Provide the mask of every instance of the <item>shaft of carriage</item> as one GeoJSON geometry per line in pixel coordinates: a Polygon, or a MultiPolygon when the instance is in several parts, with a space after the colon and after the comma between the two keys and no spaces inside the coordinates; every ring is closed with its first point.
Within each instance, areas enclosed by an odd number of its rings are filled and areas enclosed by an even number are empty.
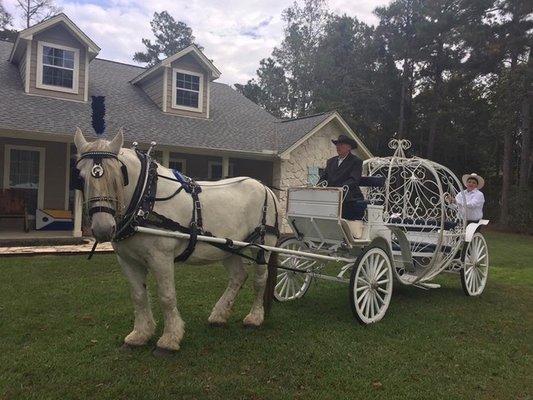
{"type": "MultiPolygon", "coordinates": [[[[236,250],[252,246],[260,246],[261,249],[271,252],[290,255],[307,257],[319,260],[336,262],[353,263],[356,258],[347,258],[335,256],[331,256],[281,248],[279,247],[264,245],[258,245],[243,241],[231,240],[231,244],[236,250]]],[[[186,233],[156,229],[138,226],[135,229],[137,232],[166,237],[189,240],[191,236],[186,233]]],[[[220,244],[228,244],[228,239],[210,236],[198,235],[197,240],[202,242],[220,244]]]]}

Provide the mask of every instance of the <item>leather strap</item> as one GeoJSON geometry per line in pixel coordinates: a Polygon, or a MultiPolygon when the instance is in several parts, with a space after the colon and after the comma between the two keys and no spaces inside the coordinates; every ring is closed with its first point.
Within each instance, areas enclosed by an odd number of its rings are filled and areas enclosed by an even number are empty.
{"type": "Polygon", "coordinates": [[[93,206],[95,207],[91,207],[88,212],[90,218],[91,217],[96,213],[100,213],[99,212],[111,214],[113,216],[115,216],[116,212],[115,209],[109,207],[99,206],[93,206]]]}

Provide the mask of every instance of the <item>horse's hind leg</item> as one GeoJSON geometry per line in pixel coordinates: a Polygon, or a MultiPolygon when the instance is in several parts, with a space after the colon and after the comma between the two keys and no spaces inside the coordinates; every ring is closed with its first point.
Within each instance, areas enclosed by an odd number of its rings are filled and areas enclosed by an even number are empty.
{"type": "Polygon", "coordinates": [[[263,323],[264,319],[264,296],[268,273],[267,266],[265,265],[255,265],[254,274],[254,281],[253,285],[254,293],[254,301],[252,305],[251,309],[248,315],[244,318],[243,323],[246,326],[251,327],[255,327],[259,326],[263,323]]]}
{"type": "Polygon", "coordinates": [[[134,312],[135,316],[134,327],[131,333],[126,336],[124,343],[131,346],[143,346],[154,334],[156,325],[153,317],[149,301],[146,285],[147,270],[145,266],[132,260],[127,261],[120,257],[117,258],[122,268],[124,274],[127,278],[130,284],[130,291],[131,297],[134,307],[134,312]]]}
{"type": "Polygon", "coordinates": [[[247,273],[243,265],[242,258],[236,255],[228,258],[222,262],[228,271],[229,275],[229,280],[228,285],[225,291],[213,308],[211,314],[208,319],[208,322],[213,325],[225,325],[231,313],[234,302],[237,295],[247,277],[247,273]]]}

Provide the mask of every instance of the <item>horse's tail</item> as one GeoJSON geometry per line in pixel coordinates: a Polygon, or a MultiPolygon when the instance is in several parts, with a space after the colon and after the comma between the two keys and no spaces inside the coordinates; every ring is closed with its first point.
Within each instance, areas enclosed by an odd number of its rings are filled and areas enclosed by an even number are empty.
{"type": "Polygon", "coordinates": [[[274,297],[274,291],[276,283],[277,275],[278,257],[278,253],[270,252],[269,259],[267,267],[267,279],[264,294],[263,303],[264,307],[265,315],[268,315],[271,309],[274,297]]]}

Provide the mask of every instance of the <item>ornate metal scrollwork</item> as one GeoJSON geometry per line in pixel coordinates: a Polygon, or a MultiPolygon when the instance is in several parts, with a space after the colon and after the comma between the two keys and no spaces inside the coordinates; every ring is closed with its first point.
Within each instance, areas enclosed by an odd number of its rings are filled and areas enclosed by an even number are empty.
{"type": "MultiPolygon", "coordinates": [[[[379,200],[384,206],[384,215],[386,222],[402,229],[409,240],[413,257],[414,271],[407,271],[399,258],[395,257],[396,270],[399,275],[408,276],[409,282],[427,281],[431,279],[454,261],[462,244],[465,227],[464,217],[452,203],[446,200],[447,196],[455,197],[463,189],[456,176],[447,168],[430,160],[416,157],[406,157],[404,152],[412,146],[408,139],[392,139],[387,146],[394,151],[393,156],[372,158],[364,162],[365,173],[370,176],[386,176],[385,188],[370,189],[367,194],[367,199],[374,204],[379,200]]],[[[400,244],[393,234],[391,243],[393,249],[399,249],[400,244]]]]}

